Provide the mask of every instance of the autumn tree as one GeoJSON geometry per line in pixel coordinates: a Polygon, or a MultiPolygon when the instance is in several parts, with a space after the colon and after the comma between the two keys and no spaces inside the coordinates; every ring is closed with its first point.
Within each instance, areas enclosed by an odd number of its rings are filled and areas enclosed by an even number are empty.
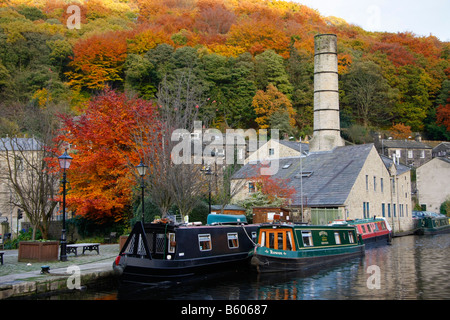
{"type": "Polygon", "coordinates": [[[68,206],[77,214],[96,221],[103,222],[110,220],[119,221],[126,219],[131,202],[132,188],[136,183],[135,169],[132,167],[139,163],[139,156],[138,149],[133,139],[132,132],[139,123],[135,116],[138,113],[154,120],[154,109],[152,103],[144,100],[133,98],[128,98],[125,93],[119,93],[107,87],[102,93],[91,99],[86,108],[85,113],[78,117],[63,116],[64,134],[60,139],[74,146],[73,163],[68,174],[70,189],[67,196],[68,206]]]}
{"type": "Polygon", "coordinates": [[[124,33],[116,32],[107,32],[109,33],[97,34],[85,39],[81,39],[74,45],[73,50],[74,55],[72,60],[68,65],[73,70],[66,72],[66,76],[70,79],[69,84],[76,89],[101,90],[105,88],[107,84],[112,85],[115,83],[123,81],[123,69],[127,54],[127,45],[124,33]]]}
{"type": "Polygon", "coordinates": [[[411,127],[403,124],[402,123],[398,123],[398,124],[393,125],[390,130],[390,133],[393,139],[406,139],[411,138],[412,134],[411,127]]]}
{"type": "Polygon", "coordinates": [[[261,90],[257,91],[253,99],[252,104],[253,107],[257,116],[255,120],[258,124],[260,129],[265,129],[269,128],[270,124],[270,120],[273,114],[277,112],[286,112],[289,116],[289,124],[292,126],[296,125],[294,120],[295,112],[289,99],[273,85],[269,84],[267,87],[266,91],[261,90]]]}
{"type": "Polygon", "coordinates": [[[444,105],[440,105],[437,109],[437,114],[436,112],[437,119],[437,123],[445,126],[448,132],[450,132],[450,98],[448,98],[447,103],[444,105]]]}

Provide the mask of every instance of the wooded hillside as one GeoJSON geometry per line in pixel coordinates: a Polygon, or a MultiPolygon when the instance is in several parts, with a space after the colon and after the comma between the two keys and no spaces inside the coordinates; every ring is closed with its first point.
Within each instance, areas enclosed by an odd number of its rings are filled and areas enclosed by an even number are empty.
{"type": "Polygon", "coordinates": [[[280,128],[286,135],[312,134],[314,34],[335,33],[338,37],[340,84],[341,125],[348,133],[357,128],[388,129],[400,123],[422,133],[429,139],[450,140],[450,43],[440,41],[435,36],[422,37],[409,33],[389,33],[369,32],[335,17],[324,17],[314,10],[294,2],[270,0],[107,0],[66,1],[59,0],[8,0],[0,3],[0,134],[36,133],[38,125],[31,115],[42,110],[78,114],[82,113],[87,101],[107,87],[146,99],[155,99],[161,81],[174,82],[182,76],[189,78],[189,84],[196,87],[202,99],[199,112],[206,125],[219,128],[280,128]],[[66,10],[71,3],[79,6],[81,14],[80,29],[69,29],[66,24],[74,16],[66,10]]]}

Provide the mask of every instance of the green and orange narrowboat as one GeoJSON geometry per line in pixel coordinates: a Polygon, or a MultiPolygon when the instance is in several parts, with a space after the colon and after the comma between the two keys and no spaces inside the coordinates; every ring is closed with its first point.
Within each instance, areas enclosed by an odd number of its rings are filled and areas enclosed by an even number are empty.
{"type": "Polygon", "coordinates": [[[346,225],[324,226],[317,225],[271,224],[269,225],[261,225],[257,230],[258,242],[253,252],[251,264],[258,273],[302,270],[308,268],[320,266],[345,258],[365,255],[365,247],[355,227],[346,225]]]}

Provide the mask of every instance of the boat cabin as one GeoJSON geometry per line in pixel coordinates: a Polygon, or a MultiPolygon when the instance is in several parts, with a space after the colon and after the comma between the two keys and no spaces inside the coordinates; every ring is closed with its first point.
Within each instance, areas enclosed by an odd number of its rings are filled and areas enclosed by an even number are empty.
{"type": "Polygon", "coordinates": [[[352,245],[358,242],[358,238],[354,227],[346,227],[311,226],[277,225],[269,226],[260,227],[258,237],[258,242],[261,247],[265,247],[271,249],[290,251],[302,250],[312,248],[322,248],[334,246],[352,245]]]}

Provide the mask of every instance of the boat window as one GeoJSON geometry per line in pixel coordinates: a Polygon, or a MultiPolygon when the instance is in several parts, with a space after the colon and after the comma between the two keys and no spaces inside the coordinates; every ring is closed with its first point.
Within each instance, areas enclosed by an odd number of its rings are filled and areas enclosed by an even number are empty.
{"type": "Polygon", "coordinates": [[[251,236],[252,234],[252,241],[255,242],[256,242],[257,236],[257,232],[256,231],[252,231],[251,236]]]}
{"type": "Polygon", "coordinates": [[[367,224],[367,229],[369,233],[372,232],[371,228],[369,224],[367,224]]]}
{"type": "Polygon", "coordinates": [[[265,246],[266,233],[267,232],[263,231],[261,233],[261,238],[259,242],[260,246],[263,247],[265,246]]]}
{"type": "Polygon", "coordinates": [[[283,249],[283,245],[284,233],[280,232],[278,232],[277,235],[277,245],[276,249],[281,249],[279,250],[283,249]]]}
{"type": "Polygon", "coordinates": [[[292,236],[290,231],[286,232],[287,236],[286,243],[286,250],[292,251],[293,249],[292,240],[292,236]]]}
{"type": "Polygon", "coordinates": [[[238,236],[238,234],[236,233],[227,233],[228,245],[228,246],[230,249],[237,248],[239,247],[238,236]]]}
{"type": "Polygon", "coordinates": [[[349,238],[349,242],[351,243],[355,243],[354,242],[353,232],[352,231],[348,231],[349,238]]]}
{"type": "Polygon", "coordinates": [[[275,237],[274,233],[269,233],[269,248],[275,249],[274,248],[275,237]]]}
{"type": "Polygon", "coordinates": [[[209,234],[200,234],[199,236],[198,234],[200,252],[201,251],[208,251],[212,249],[211,239],[211,235],[209,234]]]}
{"type": "Polygon", "coordinates": [[[362,233],[366,233],[366,230],[364,225],[361,225],[361,227],[362,233]]]}
{"type": "Polygon", "coordinates": [[[313,242],[312,235],[311,231],[302,231],[302,237],[303,243],[305,247],[312,246],[313,246],[313,242]]]}
{"type": "Polygon", "coordinates": [[[168,252],[170,253],[174,253],[175,251],[176,244],[175,239],[175,233],[169,233],[169,245],[168,252]]]}
{"type": "Polygon", "coordinates": [[[156,253],[164,253],[165,246],[165,242],[166,238],[165,234],[161,233],[157,233],[159,234],[156,234],[156,247],[155,249],[156,253]]]}
{"type": "Polygon", "coordinates": [[[335,242],[337,244],[341,244],[341,240],[340,237],[339,232],[334,232],[335,242]]]}

